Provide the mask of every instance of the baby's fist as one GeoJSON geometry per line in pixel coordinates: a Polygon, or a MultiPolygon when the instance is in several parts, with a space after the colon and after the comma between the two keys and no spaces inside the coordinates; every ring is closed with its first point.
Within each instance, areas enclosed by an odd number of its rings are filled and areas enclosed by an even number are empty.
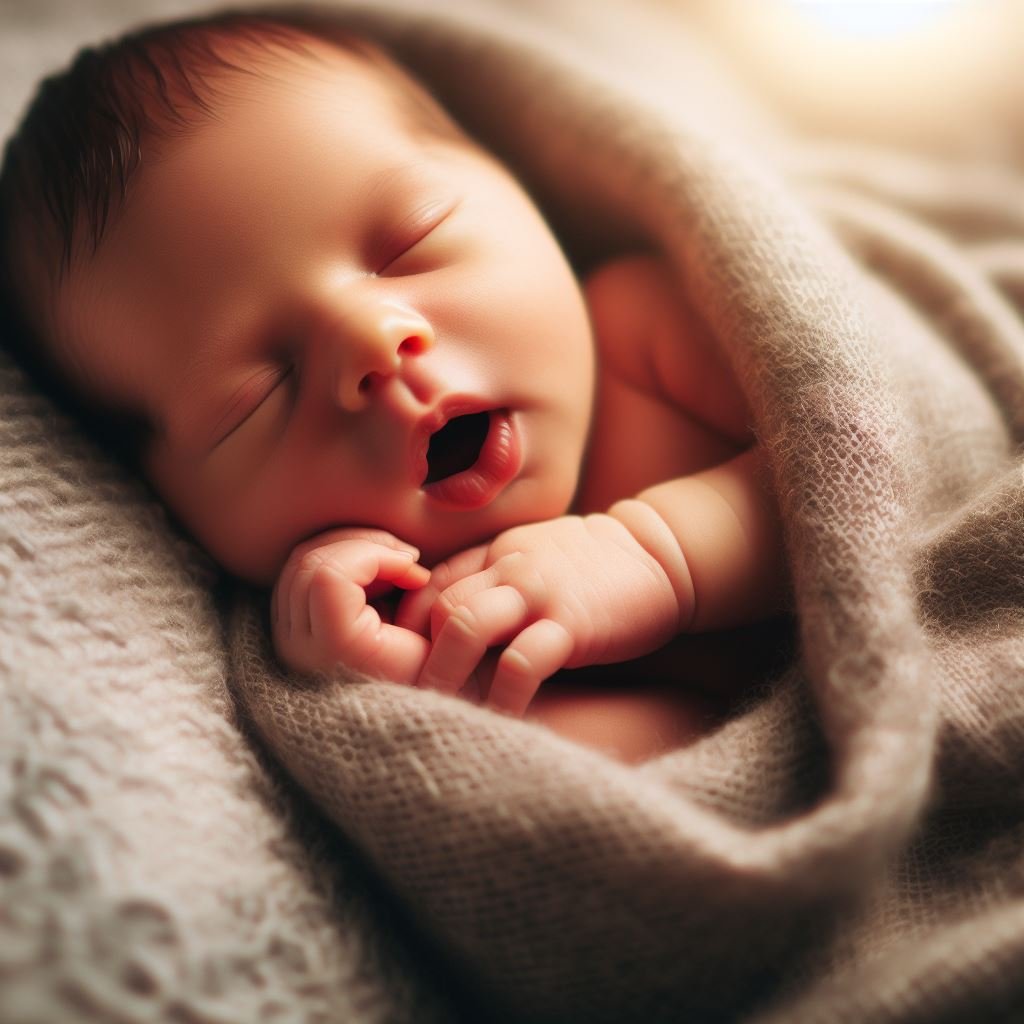
{"type": "Polygon", "coordinates": [[[622,523],[608,515],[569,516],[516,527],[502,533],[489,544],[465,551],[434,568],[429,585],[403,599],[397,621],[413,630],[430,633],[433,643],[417,685],[454,692],[473,678],[489,649],[501,648],[487,696],[488,704],[515,715],[522,714],[541,682],[561,668],[626,660],[661,646],[679,629],[680,605],[665,570],[622,523]]]}
{"type": "Polygon", "coordinates": [[[384,621],[369,599],[393,587],[416,589],[429,581],[429,571],[417,563],[418,551],[383,530],[353,528],[330,530],[298,545],[288,558],[273,589],[271,604],[272,635],[276,654],[287,667],[303,672],[330,671],[340,666],[378,678],[414,683],[430,646],[424,637],[384,621]]]}

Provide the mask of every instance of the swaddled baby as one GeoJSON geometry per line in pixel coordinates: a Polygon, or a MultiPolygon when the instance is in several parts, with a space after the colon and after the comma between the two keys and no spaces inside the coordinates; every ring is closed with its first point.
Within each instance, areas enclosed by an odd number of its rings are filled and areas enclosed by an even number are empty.
{"type": "MultiPolygon", "coordinates": [[[[784,582],[779,529],[742,396],[711,340],[655,256],[630,253],[594,269],[581,285],[536,205],[506,168],[462,132],[421,86],[374,47],[314,15],[233,14],[145,29],[98,51],[84,51],[69,71],[45,83],[6,153],[2,182],[5,289],[21,323],[19,354],[69,395],[108,439],[115,439],[188,531],[230,573],[271,589],[273,647],[284,665],[302,672],[346,669],[401,683],[464,694],[508,714],[538,713],[540,685],[560,669],[624,661],[658,649],[678,634],[749,622],[776,608],[784,582]]],[[[634,761],[683,738],[685,700],[631,704],[627,694],[603,726],[605,746],[634,761]]],[[[558,728],[587,742],[587,707],[582,703],[558,728]]]]}

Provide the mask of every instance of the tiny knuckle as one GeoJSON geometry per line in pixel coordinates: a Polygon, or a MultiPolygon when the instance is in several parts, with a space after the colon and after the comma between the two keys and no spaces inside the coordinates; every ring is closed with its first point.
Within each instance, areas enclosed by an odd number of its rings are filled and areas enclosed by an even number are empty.
{"type": "Polygon", "coordinates": [[[351,537],[337,536],[333,531],[307,539],[296,546],[292,551],[289,561],[296,566],[300,566],[310,559],[324,558],[329,557],[329,553],[337,550],[344,544],[352,539],[351,537]]]}
{"type": "Polygon", "coordinates": [[[460,606],[461,608],[461,603],[455,594],[449,590],[444,590],[439,593],[433,607],[434,613],[444,618],[450,618],[460,606]]]}
{"type": "Polygon", "coordinates": [[[338,583],[338,575],[333,566],[328,563],[324,563],[310,570],[308,575],[307,586],[307,593],[310,601],[322,600],[336,592],[338,583]]]}
{"type": "Polygon", "coordinates": [[[374,648],[374,642],[365,629],[351,628],[329,629],[320,639],[319,648],[324,659],[335,665],[347,661],[357,661],[365,655],[372,655],[374,648]]]}
{"type": "Polygon", "coordinates": [[[328,560],[321,548],[312,548],[301,553],[297,552],[296,568],[299,573],[305,575],[314,575],[328,563],[328,560]]]}
{"type": "Polygon", "coordinates": [[[518,526],[507,530],[502,536],[503,541],[513,548],[520,546],[527,537],[529,530],[527,526],[518,526]]]}
{"type": "Polygon", "coordinates": [[[405,547],[394,535],[387,531],[376,528],[366,528],[353,531],[351,535],[352,539],[362,539],[388,548],[401,549],[405,547]]]}
{"type": "Polygon", "coordinates": [[[321,547],[353,541],[367,541],[385,546],[391,546],[398,541],[392,534],[379,528],[369,527],[341,527],[327,530],[303,542],[301,546],[306,547],[321,547]]]}
{"type": "Polygon", "coordinates": [[[479,618],[472,608],[464,604],[460,604],[453,608],[448,616],[446,624],[450,628],[467,635],[475,635],[478,631],[480,623],[479,618]]]}
{"type": "Polygon", "coordinates": [[[286,560],[286,565],[296,568],[301,564],[302,560],[310,551],[315,550],[318,546],[314,541],[308,540],[294,547],[286,560]]]}
{"type": "Polygon", "coordinates": [[[489,568],[513,563],[521,556],[526,544],[520,528],[507,531],[501,535],[499,539],[492,543],[488,549],[486,563],[489,568]]]}
{"type": "Polygon", "coordinates": [[[434,566],[431,572],[430,580],[424,590],[430,589],[436,596],[437,601],[443,600],[445,593],[455,582],[451,570],[445,565],[434,566]]]}
{"type": "Polygon", "coordinates": [[[536,563],[531,560],[523,560],[516,568],[516,586],[520,593],[529,601],[534,602],[546,596],[548,589],[547,583],[543,573],[536,563]]]}
{"type": "Polygon", "coordinates": [[[528,657],[521,651],[513,647],[509,647],[503,652],[499,659],[501,671],[506,678],[510,677],[517,682],[524,682],[533,679],[536,675],[536,669],[528,657]]]}

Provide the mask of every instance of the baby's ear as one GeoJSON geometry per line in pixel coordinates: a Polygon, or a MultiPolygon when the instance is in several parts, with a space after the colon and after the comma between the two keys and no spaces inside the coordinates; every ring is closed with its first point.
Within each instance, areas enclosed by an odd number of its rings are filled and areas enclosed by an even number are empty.
{"type": "Polygon", "coordinates": [[[153,425],[142,412],[98,402],[88,396],[59,364],[52,342],[30,326],[35,317],[27,306],[27,291],[14,265],[16,254],[13,229],[4,204],[0,204],[0,326],[0,347],[25,373],[33,384],[63,410],[76,419],[105,453],[112,454],[135,474],[155,433],[153,425]]]}
{"type": "Polygon", "coordinates": [[[138,411],[116,407],[90,399],[58,366],[47,342],[29,327],[26,317],[22,314],[17,293],[5,270],[0,272],[5,279],[0,285],[0,348],[26,375],[34,386],[61,409],[79,422],[86,433],[105,453],[112,455],[134,474],[139,471],[145,454],[155,435],[154,427],[148,417],[138,411]]]}

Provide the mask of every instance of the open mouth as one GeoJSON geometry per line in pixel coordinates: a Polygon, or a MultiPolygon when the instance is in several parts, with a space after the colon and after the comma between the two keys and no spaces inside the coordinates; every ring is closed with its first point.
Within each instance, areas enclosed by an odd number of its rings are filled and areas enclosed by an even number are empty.
{"type": "Polygon", "coordinates": [[[454,417],[430,437],[427,455],[428,471],[423,485],[435,483],[462,472],[473,466],[479,458],[490,429],[490,412],[478,412],[454,417]]]}
{"type": "Polygon", "coordinates": [[[429,436],[425,457],[421,450],[415,461],[417,477],[423,473],[421,486],[428,502],[452,511],[465,512],[482,509],[496,499],[517,476],[522,468],[522,454],[517,422],[508,409],[497,408],[454,416],[429,436]]]}

